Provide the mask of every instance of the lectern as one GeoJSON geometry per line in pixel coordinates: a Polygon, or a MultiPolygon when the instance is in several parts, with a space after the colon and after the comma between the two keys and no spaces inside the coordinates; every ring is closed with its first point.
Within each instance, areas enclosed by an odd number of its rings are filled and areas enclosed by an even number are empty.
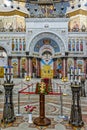
{"type": "Polygon", "coordinates": [[[37,87],[38,91],[37,89],[39,96],[39,102],[40,108],[39,113],[40,111],[39,115],[40,116],[34,119],[34,124],[38,125],[39,126],[46,126],[51,124],[51,120],[49,118],[45,117],[45,92],[47,95],[47,91],[46,86],[44,82],[41,82],[41,84],[38,83],[37,85],[38,89],[37,87]]]}

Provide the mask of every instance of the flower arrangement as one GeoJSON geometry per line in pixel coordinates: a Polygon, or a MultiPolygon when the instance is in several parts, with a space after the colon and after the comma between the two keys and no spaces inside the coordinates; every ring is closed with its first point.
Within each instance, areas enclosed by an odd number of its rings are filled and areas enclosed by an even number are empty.
{"type": "Polygon", "coordinates": [[[24,107],[26,111],[29,115],[30,112],[31,114],[32,112],[36,107],[35,106],[27,105],[24,107]]]}

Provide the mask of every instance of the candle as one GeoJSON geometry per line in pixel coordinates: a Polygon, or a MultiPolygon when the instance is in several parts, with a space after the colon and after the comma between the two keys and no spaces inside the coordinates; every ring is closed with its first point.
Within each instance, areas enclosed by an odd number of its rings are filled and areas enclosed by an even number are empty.
{"type": "Polygon", "coordinates": [[[71,76],[71,84],[73,81],[73,76],[71,76]]]}
{"type": "Polygon", "coordinates": [[[77,69],[75,69],[75,75],[77,75],[77,69]]]}
{"type": "Polygon", "coordinates": [[[73,69],[71,69],[71,75],[73,75],[73,69]]]}
{"type": "Polygon", "coordinates": [[[75,82],[77,82],[77,74],[75,77],[75,82]]]}
{"type": "Polygon", "coordinates": [[[78,69],[78,73],[80,76],[81,72],[81,69],[78,69]]]}
{"type": "Polygon", "coordinates": [[[79,83],[81,83],[81,77],[79,75],[79,83]]]}
{"type": "Polygon", "coordinates": [[[11,82],[13,82],[13,73],[11,76],[11,82]]]}

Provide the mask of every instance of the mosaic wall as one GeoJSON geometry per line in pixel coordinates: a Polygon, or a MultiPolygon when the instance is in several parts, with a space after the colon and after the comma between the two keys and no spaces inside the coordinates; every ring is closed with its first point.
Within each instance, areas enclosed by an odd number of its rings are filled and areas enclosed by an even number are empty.
{"type": "Polygon", "coordinates": [[[10,32],[14,32],[12,31],[17,32],[24,32],[25,30],[25,18],[20,16],[15,16],[17,15],[13,16],[7,16],[3,17],[5,16],[0,16],[0,31],[3,32],[9,31],[10,32]]]}
{"type": "Polygon", "coordinates": [[[11,64],[13,67],[13,71],[14,77],[17,77],[18,75],[18,59],[15,58],[11,60],[11,64]]]}

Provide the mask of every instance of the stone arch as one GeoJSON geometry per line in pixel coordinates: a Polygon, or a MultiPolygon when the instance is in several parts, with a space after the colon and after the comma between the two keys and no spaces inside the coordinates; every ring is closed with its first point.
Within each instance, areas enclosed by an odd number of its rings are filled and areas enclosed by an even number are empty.
{"type": "MultiPolygon", "coordinates": [[[[52,39],[56,42],[60,49],[60,53],[63,54],[65,52],[65,48],[63,40],[58,36],[56,34],[48,32],[45,32],[41,33],[35,36],[32,40],[29,47],[29,51],[31,56],[34,56],[32,55],[36,52],[34,52],[34,48],[38,41],[44,38],[47,38],[52,39]]],[[[35,53],[38,54],[39,56],[39,53],[35,53]]]]}
{"type": "Polygon", "coordinates": [[[7,54],[7,56],[11,55],[11,51],[9,50],[11,50],[10,41],[1,40],[0,42],[0,46],[4,48],[6,50],[7,54]],[[4,44],[3,45],[3,43],[4,43],[4,44]]]}
{"type": "MultiPolygon", "coordinates": [[[[7,64],[7,60],[8,59],[7,55],[8,57],[6,49],[0,45],[0,68],[4,68],[2,66],[8,65],[7,64]]],[[[2,75],[3,77],[3,74],[0,74],[0,77],[2,75]]],[[[2,73],[2,72],[1,71],[1,73],[2,73]]]]}

